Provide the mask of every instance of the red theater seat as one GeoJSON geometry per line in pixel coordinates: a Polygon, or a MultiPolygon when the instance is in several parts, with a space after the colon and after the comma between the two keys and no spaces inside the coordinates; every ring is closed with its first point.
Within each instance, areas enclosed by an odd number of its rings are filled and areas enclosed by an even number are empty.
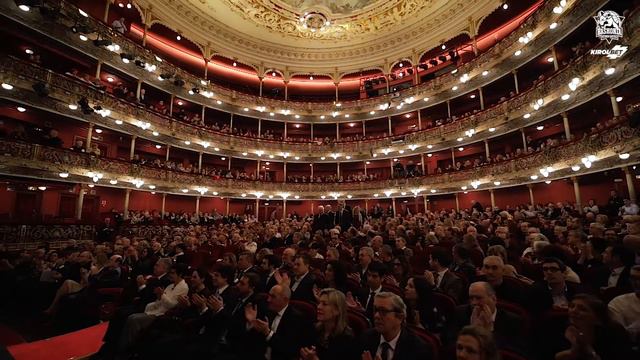
{"type": "Polygon", "coordinates": [[[97,325],[63,335],[43,340],[11,346],[7,349],[16,360],[35,360],[39,359],[56,360],[66,360],[90,355],[98,351],[102,344],[102,340],[108,324],[102,323],[97,325]]]}

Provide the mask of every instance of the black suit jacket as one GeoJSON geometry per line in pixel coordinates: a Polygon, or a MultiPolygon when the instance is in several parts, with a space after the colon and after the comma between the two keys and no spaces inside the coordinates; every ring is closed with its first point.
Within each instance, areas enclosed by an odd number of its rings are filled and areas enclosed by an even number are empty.
{"type": "MultiPolygon", "coordinates": [[[[430,351],[427,345],[418,337],[405,328],[403,328],[395,348],[393,358],[388,360],[426,360],[430,359],[430,351]]],[[[371,328],[362,335],[362,352],[369,351],[372,357],[375,358],[380,342],[380,333],[371,328]]]]}
{"type": "Polygon", "coordinates": [[[458,303],[462,302],[464,288],[464,284],[462,279],[450,271],[446,271],[443,276],[442,280],[438,289],[443,292],[454,298],[458,303]]]}
{"type": "MultiPolygon", "coordinates": [[[[522,342],[520,338],[523,320],[518,316],[512,313],[499,309],[498,308],[495,321],[493,333],[497,343],[500,348],[509,348],[517,350],[523,350],[522,342]]],[[[461,305],[456,308],[453,318],[448,323],[442,338],[443,342],[447,345],[454,345],[458,334],[462,328],[470,324],[471,317],[473,309],[472,305],[461,305]]]]}
{"type": "MultiPolygon", "coordinates": [[[[533,313],[539,313],[553,309],[553,298],[547,282],[545,281],[540,281],[535,283],[534,282],[528,297],[529,302],[528,307],[533,313]]],[[[566,281],[566,290],[565,295],[568,301],[570,302],[576,294],[584,292],[579,284],[566,281]]]]}
{"type": "MultiPolygon", "coordinates": [[[[314,326],[307,317],[290,305],[285,311],[275,332],[269,340],[262,334],[257,332],[253,329],[249,330],[244,340],[244,344],[251,344],[246,348],[251,348],[251,353],[247,355],[244,359],[264,360],[267,347],[271,347],[271,360],[298,360],[301,348],[310,346],[314,343],[313,334],[314,326]]],[[[274,314],[269,315],[269,323],[271,327],[274,318],[274,314]]]]}
{"type": "MultiPolygon", "coordinates": [[[[291,300],[295,300],[304,301],[312,303],[316,302],[315,296],[313,292],[313,288],[315,283],[315,277],[311,273],[307,273],[298,285],[294,291],[292,288],[292,293],[291,300]]],[[[293,278],[291,281],[291,287],[293,287],[295,281],[293,278]]]]}
{"type": "Polygon", "coordinates": [[[237,354],[239,358],[249,358],[251,353],[248,348],[243,340],[246,339],[248,331],[244,308],[248,304],[252,304],[257,306],[258,313],[257,316],[260,319],[265,319],[266,309],[264,302],[259,301],[255,293],[254,293],[245,300],[239,298],[235,305],[227,314],[226,321],[227,327],[226,340],[232,353],[237,354]]]}

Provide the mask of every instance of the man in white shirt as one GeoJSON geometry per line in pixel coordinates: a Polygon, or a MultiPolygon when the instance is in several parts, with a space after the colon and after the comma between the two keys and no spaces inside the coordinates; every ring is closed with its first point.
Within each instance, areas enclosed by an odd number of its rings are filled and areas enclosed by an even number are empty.
{"type": "Polygon", "coordinates": [[[139,333],[150,326],[157,316],[163,315],[169,310],[177,306],[179,297],[188,295],[189,288],[183,277],[187,273],[188,267],[183,264],[178,264],[168,272],[172,283],[164,289],[157,287],[154,291],[157,297],[156,301],[147,304],[144,313],[139,313],[133,314],[128,317],[122,334],[119,342],[118,349],[121,353],[126,351],[128,347],[132,344],[139,333]]]}
{"type": "Polygon", "coordinates": [[[608,308],[612,319],[624,326],[633,342],[637,343],[640,342],[640,265],[636,265],[631,268],[630,276],[631,284],[634,292],[618,296],[609,302],[608,308]]]}
{"type": "Polygon", "coordinates": [[[621,207],[619,212],[620,216],[631,215],[637,215],[640,213],[640,209],[638,205],[633,201],[629,199],[624,199],[624,205],[621,207]]]}

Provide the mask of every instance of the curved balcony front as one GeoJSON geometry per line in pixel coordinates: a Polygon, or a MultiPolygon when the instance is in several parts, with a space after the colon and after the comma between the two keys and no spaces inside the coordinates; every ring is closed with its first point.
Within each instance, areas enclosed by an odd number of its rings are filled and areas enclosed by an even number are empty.
{"type": "Polygon", "coordinates": [[[443,194],[506,187],[582,175],[637,163],[640,159],[640,129],[631,127],[625,116],[614,119],[611,126],[581,139],[565,143],[533,154],[494,164],[451,173],[410,178],[379,181],[330,183],[295,183],[244,181],[232,179],[214,179],[202,175],[185,173],[138,165],[128,162],[92,156],[87,154],[33,144],[4,140],[0,141],[0,170],[0,174],[79,183],[92,183],[91,177],[101,174],[94,182],[100,185],[197,196],[222,196],[236,198],[269,196],[277,198],[316,199],[334,198],[367,199],[373,197],[426,196],[434,194],[443,194]],[[589,166],[583,166],[577,171],[573,167],[585,163],[585,158],[589,159],[589,166]],[[633,154],[623,160],[622,153],[633,154]]]}

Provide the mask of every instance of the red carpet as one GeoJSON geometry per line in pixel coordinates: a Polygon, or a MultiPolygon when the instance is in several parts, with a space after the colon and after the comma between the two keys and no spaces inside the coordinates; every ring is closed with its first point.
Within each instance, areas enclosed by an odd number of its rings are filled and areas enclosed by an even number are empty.
{"type": "Polygon", "coordinates": [[[34,360],[38,359],[57,360],[67,360],[89,355],[96,352],[102,344],[102,339],[107,327],[108,323],[103,323],[85,329],[59,336],[43,340],[16,345],[8,347],[9,351],[16,360],[34,360]]]}

